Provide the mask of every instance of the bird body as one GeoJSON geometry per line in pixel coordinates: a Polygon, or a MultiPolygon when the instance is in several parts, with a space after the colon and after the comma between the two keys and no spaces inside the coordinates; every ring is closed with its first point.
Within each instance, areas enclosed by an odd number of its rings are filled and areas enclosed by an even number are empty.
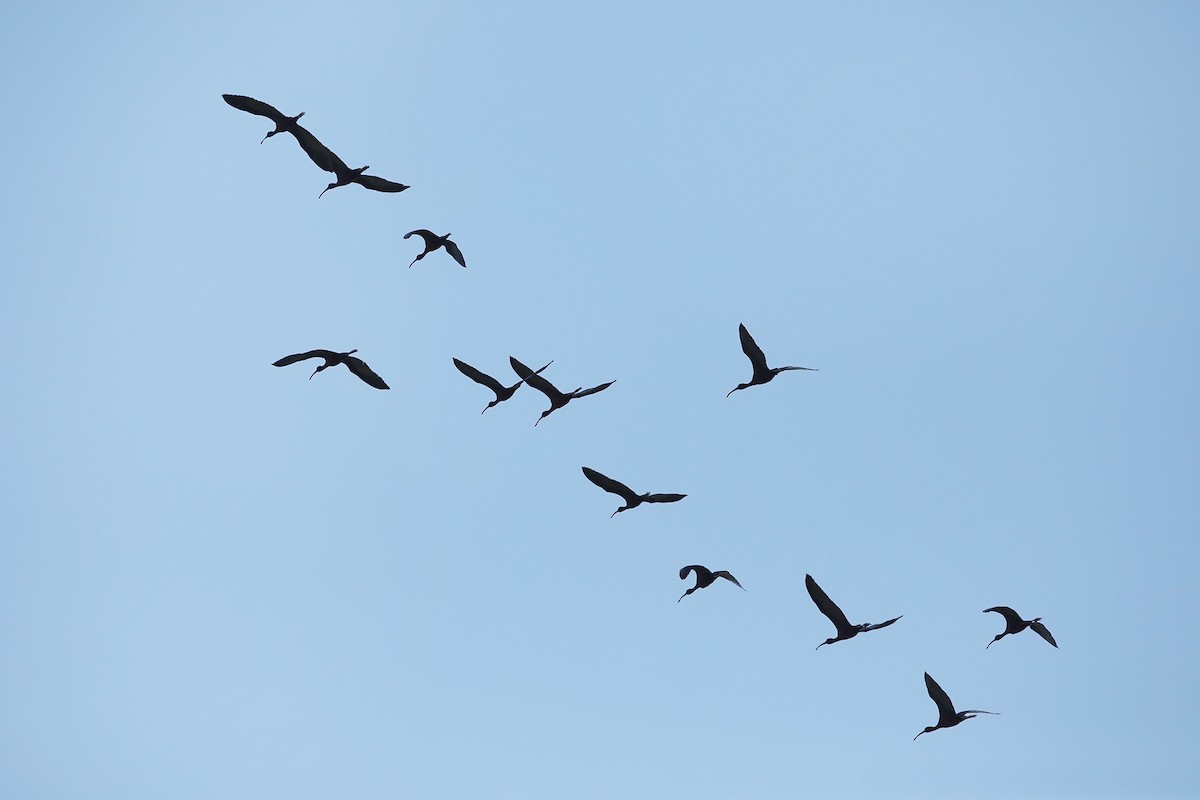
{"type": "Polygon", "coordinates": [[[364,174],[369,166],[352,169],[348,167],[344,161],[323,144],[308,130],[297,124],[292,132],[303,150],[320,169],[335,174],[336,180],[328,185],[321,193],[319,198],[328,190],[353,183],[357,183],[365,188],[375,191],[394,193],[406,190],[409,186],[378,177],[364,174]]]}
{"type": "Polygon", "coordinates": [[[681,568],[679,574],[680,580],[686,580],[690,572],[694,572],[696,577],[696,585],[685,592],[676,602],[680,602],[685,597],[700,589],[710,586],[719,578],[723,578],[733,583],[745,591],[738,580],[726,570],[712,571],[702,565],[689,565],[681,568]]]}
{"type": "Polygon", "coordinates": [[[621,512],[634,508],[643,503],[661,503],[676,502],[684,498],[686,494],[668,493],[652,493],[638,494],[622,483],[606,476],[586,466],[581,468],[586,478],[597,486],[608,492],[619,495],[626,503],[614,511],[610,518],[621,512]]]}
{"type": "Polygon", "coordinates": [[[928,694],[938,707],[939,717],[937,724],[927,727],[915,736],[914,740],[923,734],[939,729],[952,727],[979,714],[989,714],[994,715],[998,713],[980,710],[972,710],[956,711],[949,697],[936,681],[926,672],[924,676],[928,694]]]}
{"type": "Polygon", "coordinates": [[[406,240],[414,235],[419,235],[424,241],[424,250],[410,263],[409,268],[418,261],[439,248],[444,248],[449,255],[464,268],[466,268],[465,260],[457,244],[450,240],[450,233],[440,236],[427,229],[417,229],[407,233],[402,237],[406,240]]]}
{"type": "Polygon", "coordinates": [[[611,386],[616,381],[612,381],[587,389],[578,388],[568,393],[561,392],[548,381],[514,358],[510,356],[510,363],[515,372],[530,386],[547,396],[552,406],[542,413],[535,425],[554,411],[564,406],[571,400],[597,393],[611,386]]]}
{"type": "MultiPolygon", "coordinates": [[[[519,387],[526,382],[524,378],[508,388],[504,386],[496,379],[456,358],[452,358],[453,362],[457,369],[472,380],[491,389],[496,395],[496,399],[488,403],[481,413],[485,413],[489,409],[501,402],[510,399],[519,387]]],[[[552,361],[534,372],[535,376],[546,369],[554,361],[552,361]]]]}
{"type": "Polygon", "coordinates": [[[986,649],[1006,635],[1019,633],[1027,628],[1031,628],[1050,644],[1057,648],[1056,641],[1041,621],[1041,617],[1030,620],[1025,620],[1010,607],[998,606],[983,610],[983,613],[995,612],[1002,615],[1006,622],[1006,629],[995,637],[985,648],[986,649]]]}
{"type": "Polygon", "coordinates": [[[260,144],[268,138],[280,133],[287,132],[295,133],[298,126],[298,119],[304,115],[304,111],[295,116],[286,116],[269,104],[246,96],[227,94],[222,94],[223,99],[231,106],[239,110],[264,117],[274,122],[276,127],[265,135],[260,144]]]}
{"type": "Polygon", "coordinates": [[[356,350],[340,353],[323,349],[318,349],[286,356],[273,363],[275,367],[282,367],[311,358],[323,358],[325,363],[317,367],[310,376],[310,380],[317,373],[339,364],[345,364],[350,371],[370,386],[382,390],[386,390],[390,388],[364,361],[352,355],[356,350]]]}
{"type": "Polygon", "coordinates": [[[805,581],[806,587],[811,598],[818,608],[835,626],[837,630],[837,636],[827,640],[817,647],[852,638],[860,633],[886,627],[896,622],[902,615],[878,624],[851,624],[840,608],[832,601],[811,576],[806,574],[805,581]]]}
{"type": "Polygon", "coordinates": [[[752,363],[753,369],[753,375],[749,382],[740,384],[728,393],[727,397],[736,391],[769,382],[780,372],[794,370],[819,371],[815,369],[806,367],[788,366],[772,368],[768,367],[764,354],[743,324],[739,324],[739,334],[743,351],[752,363]]]}

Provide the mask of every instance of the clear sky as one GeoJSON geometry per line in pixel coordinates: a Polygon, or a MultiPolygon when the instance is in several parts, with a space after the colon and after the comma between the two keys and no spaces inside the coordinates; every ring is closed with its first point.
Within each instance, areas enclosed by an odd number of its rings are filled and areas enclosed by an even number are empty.
{"type": "Polygon", "coordinates": [[[1196,645],[1200,342],[1200,8],[1191,3],[234,3],[15,4],[0,25],[5,177],[0,328],[8,349],[0,437],[0,796],[8,798],[231,798],[1194,797],[1200,792],[1196,645]],[[227,107],[221,93],[249,94],[292,114],[350,165],[413,187],[400,195],[336,188],[287,134],[258,144],[272,123],[227,107]],[[547,401],[530,388],[481,416],[490,394],[455,371],[452,356],[509,382],[508,356],[539,367],[561,389],[617,382],[533,425],[547,401]],[[393,388],[377,392],[340,367],[307,379],[313,365],[273,369],[276,358],[315,347],[357,351],[393,388]],[[805,594],[810,572],[855,623],[904,616],[895,626],[814,651],[834,630],[805,594]],[[609,516],[621,501],[584,480],[585,464],[642,491],[686,492],[685,500],[609,516]],[[751,374],[737,339],[744,322],[773,363],[818,367],[725,397],[751,374]],[[921,678],[928,670],[960,707],[1001,712],[911,740],[938,717],[921,678]],[[1027,632],[984,647],[1004,626],[993,605],[1044,618],[1060,649],[1027,632]],[[731,570],[747,590],[722,582],[678,602],[681,565],[731,570]],[[412,228],[454,233],[469,269],[439,252],[406,269],[420,249],[412,228]]]}

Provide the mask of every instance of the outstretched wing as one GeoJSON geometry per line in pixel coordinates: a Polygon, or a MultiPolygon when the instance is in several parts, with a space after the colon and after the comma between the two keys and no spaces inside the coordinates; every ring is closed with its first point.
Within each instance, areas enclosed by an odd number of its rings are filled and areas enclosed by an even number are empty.
{"type": "Polygon", "coordinates": [[[948,696],[936,681],[926,672],[924,675],[928,693],[937,706],[939,711],[939,721],[944,721],[953,719],[956,715],[953,704],[948,696]]]}
{"type": "Polygon", "coordinates": [[[396,193],[406,190],[409,186],[372,175],[360,174],[352,179],[353,181],[368,189],[380,192],[396,193]]]}
{"type": "Polygon", "coordinates": [[[613,493],[619,495],[628,503],[633,503],[638,499],[638,495],[628,487],[622,483],[606,476],[588,467],[584,466],[582,470],[585,476],[590,481],[607,492],[613,493]]]}
{"type": "Polygon", "coordinates": [[[390,388],[379,375],[372,371],[366,363],[357,357],[352,356],[348,356],[345,361],[346,366],[357,376],[369,385],[377,389],[386,390],[390,388]]]}
{"type": "Polygon", "coordinates": [[[496,379],[465,363],[456,358],[453,358],[453,363],[459,371],[474,381],[491,389],[498,395],[502,393],[505,388],[496,379]]]}
{"type": "Polygon", "coordinates": [[[1001,614],[1005,620],[1007,629],[1018,629],[1022,626],[1023,621],[1019,614],[1012,608],[1003,606],[998,606],[985,609],[983,613],[993,612],[1001,614]]]}
{"type": "Polygon", "coordinates": [[[444,248],[451,256],[456,261],[464,268],[466,268],[465,260],[457,244],[452,241],[448,240],[444,244],[444,248]]]}
{"type": "Polygon", "coordinates": [[[863,632],[875,630],[889,626],[895,623],[898,619],[902,618],[902,615],[878,624],[866,624],[862,629],[863,632]]]}
{"type": "Polygon", "coordinates": [[[713,572],[714,576],[723,578],[733,583],[745,591],[744,587],[740,583],[732,574],[724,570],[713,572]]]}
{"type": "Polygon", "coordinates": [[[600,392],[612,385],[616,381],[614,380],[588,389],[575,391],[571,394],[572,398],[577,398],[586,396],[600,392]]]}
{"type": "Polygon", "coordinates": [[[416,229],[405,234],[402,238],[406,240],[414,235],[418,235],[424,240],[426,250],[437,244],[439,237],[431,231],[426,229],[416,229]]]}
{"type": "Polygon", "coordinates": [[[647,495],[642,498],[644,502],[655,503],[665,503],[676,502],[686,497],[686,494],[672,493],[653,493],[647,495]]]}
{"type": "Polygon", "coordinates": [[[561,401],[564,395],[552,385],[549,381],[537,374],[527,366],[510,356],[510,364],[517,375],[530,386],[546,395],[553,403],[561,401]]]}
{"type": "Polygon", "coordinates": [[[820,611],[834,624],[840,634],[844,631],[850,631],[852,627],[839,607],[832,601],[811,576],[806,574],[805,581],[807,590],[811,598],[820,611]]]}
{"type": "Polygon", "coordinates": [[[311,358],[318,357],[328,360],[334,359],[338,354],[328,350],[320,349],[285,356],[272,364],[277,367],[282,367],[304,360],[311,358]]]}
{"type": "Polygon", "coordinates": [[[270,119],[278,125],[290,119],[269,104],[247,96],[228,94],[221,95],[225,102],[236,109],[270,119]]]}
{"type": "Polygon", "coordinates": [[[318,140],[307,129],[300,125],[296,125],[293,133],[301,147],[310,158],[320,169],[337,174],[350,172],[349,168],[341,159],[318,140]]]}
{"type": "Polygon", "coordinates": [[[769,371],[764,353],[747,330],[744,324],[739,324],[739,334],[743,351],[752,363],[755,373],[769,371]]]}
{"type": "Polygon", "coordinates": [[[1051,634],[1041,621],[1034,621],[1030,623],[1030,628],[1040,635],[1045,640],[1053,646],[1057,648],[1056,642],[1051,634]]]}
{"type": "Polygon", "coordinates": [[[686,580],[689,574],[694,571],[697,577],[697,585],[707,583],[711,583],[713,573],[705,567],[700,565],[689,565],[681,568],[679,572],[679,576],[681,580],[686,580]]]}

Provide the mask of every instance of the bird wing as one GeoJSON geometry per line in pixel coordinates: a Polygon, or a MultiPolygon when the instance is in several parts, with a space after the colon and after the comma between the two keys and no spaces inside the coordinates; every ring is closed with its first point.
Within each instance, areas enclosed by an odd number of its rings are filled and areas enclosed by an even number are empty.
{"type": "Polygon", "coordinates": [[[452,358],[453,362],[459,371],[474,381],[491,389],[499,395],[505,388],[496,379],[465,363],[456,358],[452,358]]]}
{"type": "Polygon", "coordinates": [[[763,352],[757,344],[744,325],[745,324],[739,324],[739,334],[743,351],[752,363],[755,372],[768,371],[767,363],[763,352]]]}
{"type": "Polygon", "coordinates": [[[953,704],[949,697],[936,681],[926,671],[925,676],[925,681],[930,698],[934,701],[938,708],[939,712],[939,721],[946,721],[954,719],[956,715],[953,704]]]}
{"type": "Polygon", "coordinates": [[[565,395],[554,387],[551,383],[514,358],[510,356],[510,364],[519,377],[530,386],[546,395],[552,403],[561,402],[565,395]]]}
{"type": "Polygon", "coordinates": [[[269,104],[247,96],[228,94],[221,95],[225,102],[236,109],[253,114],[265,117],[278,124],[290,119],[269,104]]]}
{"type": "Polygon", "coordinates": [[[311,358],[318,357],[328,360],[332,360],[339,355],[332,351],[321,349],[317,349],[301,353],[289,355],[282,358],[272,364],[277,367],[283,367],[304,360],[311,358]]]}
{"type": "Polygon", "coordinates": [[[694,571],[697,578],[697,586],[704,583],[711,583],[713,573],[705,567],[700,565],[689,565],[681,568],[679,572],[680,579],[686,580],[689,574],[694,571]]]}
{"type": "Polygon", "coordinates": [[[1040,635],[1044,639],[1053,646],[1057,648],[1056,642],[1051,634],[1045,626],[1039,621],[1034,621],[1030,624],[1030,628],[1040,635]]]}
{"type": "Polygon", "coordinates": [[[744,588],[732,574],[724,570],[713,572],[713,576],[724,578],[746,591],[744,588]]]}
{"type": "Polygon", "coordinates": [[[832,601],[811,576],[806,574],[805,583],[808,593],[817,607],[835,626],[840,634],[844,631],[850,631],[852,627],[839,607],[832,601]]]}
{"type": "Polygon", "coordinates": [[[321,169],[335,174],[346,173],[350,171],[347,165],[341,159],[318,140],[307,129],[300,125],[296,125],[293,133],[300,146],[315,164],[321,169]]]}
{"type": "Polygon", "coordinates": [[[1021,627],[1023,621],[1019,614],[1012,608],[1003,606],[998,606],[985,609],[983,613],[993,612],[1001,614],[1007,622],[1006,628],[1011,629],[1016,629],[1021,627]]]}
{"type": "Polygon", "coordinates": [[[572,398],[577,398],[586,396],[600,392],[612,385],[615,381],[615,380],[587,389],[574,391],[571,395],[572,398]]]}
{"type": "Polygon", "coordinates": [[[424,240],[426,249],[433,247],[438,243],[439,237],[431,231],[426,229],[417,229],[404,234],[403,239],[407,240],[413,235],[418,235],[424,240]]]}
{"type": "Polygon", "coordinates": [[[665,503],[676,502],[686,497],[686,494],[672,493],[653,493],[642,496],[643,502],[656,503],[665,503]]]}
{"type": "Polygon", "coordinates": [[[372,371],[364,361],[354,356],[348,356],[345,360],[346,366],[358,377],[369,385],[377,389],[386,390],[390,388],[379,375],[372,371]]]}
{"type": "Polygon", "coordinates": [[[891,625],[900,619],[902,615],[878,624],[867,624],[862,628],[862,632],[880,629],[891,625]]]}
{"type": "Polygon", "coordinates": [[[368,189],[380,192],[396,193],[406,190],[409,186],[372,175],[360,174],[353,178],[353,181],[368,189]]]}
{"type": "Polygon", "coordinates": [[[627,486],[620,482],[610,478],[592,469],[585,466],[582,470],[585,476],[590,481],[607,492],[613,493],[619,495],[628,503],[633,503],[638,499],[638,495],[627,486]]]}
{"type": "Polygon", "coordinates": [[[445,249],[451,256],[456,261],[464,268],[466,268],[465,260],[457,244],[447,239],[443,245],[445,249]]]}

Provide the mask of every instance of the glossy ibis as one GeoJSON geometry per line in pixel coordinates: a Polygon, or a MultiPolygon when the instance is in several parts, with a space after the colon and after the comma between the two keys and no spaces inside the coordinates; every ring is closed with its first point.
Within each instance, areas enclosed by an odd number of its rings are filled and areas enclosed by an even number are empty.
{"type": "Polygon", "coordinates": [[[321,349],[317,349],[306,352],[285,356],[272,364],[277,367],[282,367],[311,358],[323,358],[325,363],[317,367],[310,376],[310,380],[317,373],[339,364],[345,364],[351,372],[372,387],[383,390],[390,389],[380,376],[370,369],[364,361],[352,355],[357,349],[342,353],[321,349]]]}
{"type": "Polygon", "coordinates": [[[315,164],[321,169],[335,174],[336,180],[330,184],[320,193],[319,198],[328,190],[353,183],[357,183],[370,190],[395,193],[406,190],[409,186],[374,176],[364,174],[369,166],[351,169],[341,159],[318,140],[307,129],[297,124],[292,131],[301,147],[315,164]]]}
{"type": "Polygon", "coordinates": [[[742,349],[753,365],[753,374],[750,381],[739,385],[728,393],[727,397],[736,391],[756,385],[768,383],[780,372],[792,370],[819,371],[814,368],[791,366],[768,368],[764,354],[744,325],[740,323],[739,332],[742,349]]]}
{"type": "MultiPolygon", "coordinates": [[[[488,403],[481,413],[485,412],[497,404],[511,398],[516,391],[525,382],[525,378],[510,387],[505,387],[492,377],[456,358],[452,358],[453,362],[459,371],[474,381],[491,389],[496,395],[496,399],[488,403]]],[[[552,361],[533,373],[538,374],[554,362],[552,361]]]]}
{"type": "Polygon", "coordinates": [[[702,565],[689,565],[680,569],[679,576],[681,580],[686,580],[690,572],[695,572],[696,580],[696,585],[685,592],[677,602],[699,589],[705,588],[713,584],[717,578],[724,578],[746,591],[732,574],[725,570],[711,571],[702,565]]]}
{"type": "Polygon", "coordinates": [[[643,503],[663,503],[676,502],[684,498],[686,494],[670,493],[653,493],[637,494],[627,486],[596,471],[585,466],[581,468],[587,479],[607,492],[619,495],[625,501],[625,505],[620,507],[610,515],[610,519],[618,513],[634,508],[643,503]]]}
{"type": "Polygon", "coordinates": [[[1057,648],[1056,641],[1048,630],[1041,622],[1041,617],[1030,620],[1024,620],[1013,608],[1002,606],[985,609],[983,613],[993,612],[1001,614],[1006,622],[1006,629],[995,637],[985,648],[986,649],[1006,635],[1019,633],[1027,628],[1031,628],[1051,645],[1057,648]]]}
{"type": "Polygon", "coordinates": [[[952,727],[979,714],[997,714],[997,712],[974,710],[955,711],[953,704],[945,692],[930,675],[926,672],[924,676],[928,694],[938,707],[939,717],[937,724],[927,727],[915,736],[914,740],[923,734],[939,729],[952,727]]]}
{"type": "Polygon", "coordinates": [[[811,576],[806,574],[805,582],[809,595],[818,608],[837,628],[837,636],[828,639],[816,648],[836,642],[852,638],[860,633],[886,627],[893,624],[902,617],[897,617],[878,624],[851,624],[840,608],[832,601],[811,576]]]}
{"type": "Polygon", "coordinates": [[[568,393],[563,393],[557,389],[545,379],[511,356],[510,363],[516,374],[532,387],[545,394],[550,401],[551,407],[542,413],[535,425],[554,411],[566,405],[570,400],[590,395],[602,391],[616,382],[612,381],[587,389],[578,388],[568,393]]]}
{"type": "Polygon", "coordinates": [[[224,101],[235,109],[268,118],[275,123],[276,128],[266,134],[260,143],[277,134],[287,132],[295,133],[298,126],[298,119],[304,116],[304,112],[292,117],[285,115],[269,104],[250,97],[230,94],[222,94],[224,101]]]}
{"type": "Polygon", "coordinates": [[[417,229],[405,234],[402,238],[407,239],[414,235],[419,235],[424,241],[424,251],[420,254],[410,263],[409,267],[439,248],[444,248],[456,262],[466,269],[465,260],[457,244],[449,239],[450,233],[440,236],[427,229],[417,229]]]}

